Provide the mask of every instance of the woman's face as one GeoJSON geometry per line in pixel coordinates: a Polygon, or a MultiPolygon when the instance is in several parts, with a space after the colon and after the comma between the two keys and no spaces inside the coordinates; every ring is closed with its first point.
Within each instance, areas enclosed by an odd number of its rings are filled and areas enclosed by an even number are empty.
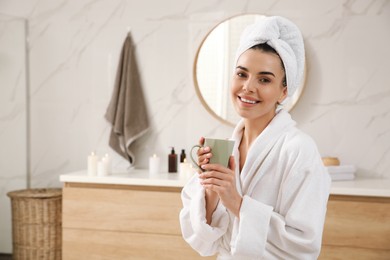
{"type": "Polygon", "coordinates": [[[248,49],[239,57],[232,81],[231,90],[231,95],[234,106],[239,115],[246,119],[254,120],[262,118],[266,120],[271,120],[274,116],[277,103],[283,101],[287,94],[287,88],[283,86],[284,72],[282,68],[281,60],[278,55],[260,50],[248,49]]]}

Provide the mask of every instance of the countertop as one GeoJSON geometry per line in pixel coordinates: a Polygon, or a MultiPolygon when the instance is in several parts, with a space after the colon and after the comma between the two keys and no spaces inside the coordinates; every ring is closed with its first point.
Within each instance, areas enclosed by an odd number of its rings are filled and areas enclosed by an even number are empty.
{"type": "Polygon", "coordinates": [[[128,172],[116,172],[111,174],[107,176],[88,176],[86,170],[60,175],[60,182],[81,183],[106,184],[129,185],[149,186],[172,187],[183,187],[189,178],[180,177],[178,173],[161,173],[153,175],[149,174],[148,170],[132,170],[128,172]]]}
{"type": "MultiPolygon", "coordinates": [[[[110,175],[101,177],[95,176],[88,176],[85,170],[62,175],[60,177],[61,182],[79,183],[102,184],[132,185],[147,186],[174,187],[183,187],[188,180],[188,177],[183,177],[177,173],[161,173],[153,175],[149,175],[148,170],[133,170],[129,172],[121,173],[114,173],[110,175]]],[[[332,181],[331,194],[336,195],[365,196],[380,197],[390,197],[390,179],[379,179],[357,177],[353,180],[343,181],[332,181]]]]}

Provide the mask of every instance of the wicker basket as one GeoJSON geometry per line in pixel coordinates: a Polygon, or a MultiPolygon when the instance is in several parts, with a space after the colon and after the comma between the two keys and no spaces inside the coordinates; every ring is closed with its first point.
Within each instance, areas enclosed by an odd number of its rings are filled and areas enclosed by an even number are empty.
{"type": "Polygon", "coordinates": [[[26,259],[30,260],[37,259],[61,259],[62,225],[62,189],[58,188],[53,188],[49,189],[30,189],[13,191],[6,194],[11,198],[12,212],[12,226],[13,248],[13,260],[26,259]]]}

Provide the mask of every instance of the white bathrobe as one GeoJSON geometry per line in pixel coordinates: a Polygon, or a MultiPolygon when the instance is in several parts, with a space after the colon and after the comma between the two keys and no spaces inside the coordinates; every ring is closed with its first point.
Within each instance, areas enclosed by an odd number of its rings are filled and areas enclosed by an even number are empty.
{"type": "Polygon", "coordinates": [[[236,142],[233,153],[237,166],[235,170],[236,176],[237,189],[243,198],[238,219],[220,202],[213,214],[211,226],[206,223],[205,212],[205,193],[198,177],[194,176],[184,187],[182,193],[183,208],[180,214],[180,220],[183,238],[201,255],[206,256],[218,254],[218,259],[316,259],[320,253],[323,227],[330,187],[330,178],[323,164],[316,146],[312,139],[295,127],[295,122],[291,119],[290,114],[282,109],[277,114],[268,126],[256,139],[248,152],[247,159],[240,174],[239,169],[239,156],[238,147],[242,136],[244,124],[242,120],[236,127],[232,136],[236,142]]]}

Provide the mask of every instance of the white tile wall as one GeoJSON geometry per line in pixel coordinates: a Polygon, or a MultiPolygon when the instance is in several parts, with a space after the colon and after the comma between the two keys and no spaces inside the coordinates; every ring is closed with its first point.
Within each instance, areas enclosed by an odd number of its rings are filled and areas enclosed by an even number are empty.
{"type": "Polygon", "coordinates": [[[6,195],[9,191],[27,188],[27,172],[26,119],[26,75],[25,62],[26,58],[25,23],[23,19],[8,16],[1,14],[0,17],[0,101],[0,252],[9,252],[11,244],[11,206],[9,197],[6,195]]]}

